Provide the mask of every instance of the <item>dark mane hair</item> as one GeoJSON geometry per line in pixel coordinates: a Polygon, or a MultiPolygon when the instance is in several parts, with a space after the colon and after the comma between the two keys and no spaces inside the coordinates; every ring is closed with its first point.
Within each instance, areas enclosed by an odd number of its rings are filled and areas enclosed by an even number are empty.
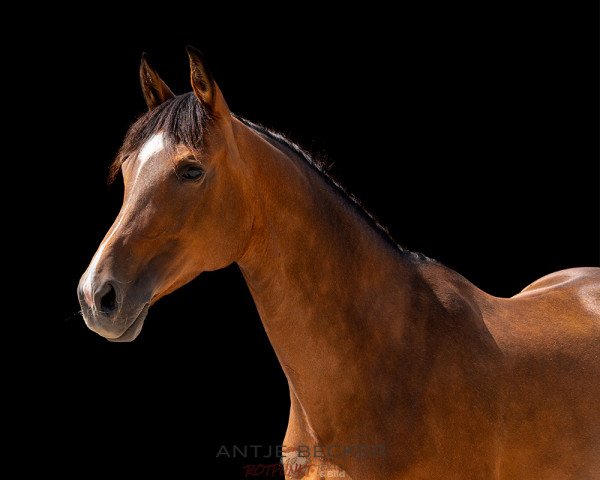
{"type": "Polygon", "coordinates": [[[356,197],[345,189],[327,170],[323,163],[315,159],[301,147],[283,135],[264,126],[250,121],[244,118],[234,114],[235,117],[248,127],[278,144],[286,148],[306,162],[327,183],[344,198],[357,213],[381,235],[386,242],[402,253],[416,260],[436,262],[420,252],[413,252],[403,247],[394,240],[387,228],[380,223],[362,204],[356,197]]]}
{"type": "Polygon", "coordinates": [[[202,144],[206,127],[210,118],[210,114],[192,92],[190,92],[171,99],[144,114],[129,128],[123,144],[109,170],[109,182],[114,181],[127,157],[136,152],[155,134],[159,131],[164,131],[166,148],[172,148],[179,144],[183,144],[193,150],[199,149],[202,144]]]}

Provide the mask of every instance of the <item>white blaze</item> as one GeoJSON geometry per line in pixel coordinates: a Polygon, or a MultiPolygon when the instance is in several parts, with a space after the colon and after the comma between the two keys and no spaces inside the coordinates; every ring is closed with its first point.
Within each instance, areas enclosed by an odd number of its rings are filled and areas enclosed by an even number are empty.
{"type": "MultiPolygon", "coordinates": [[[[95,308],[93,301],[93,296],[92,283],[95,276],[98,264],[101,260],[103,251],[109,243],[113,236],[118,230],[121,223],[126,216],[127,208],[126,206],[123,212],[122,210],[119,220],[108,237],[106,237],[99,247],[92,260],[87,270],[86,278],[83,287],[83,292],[86,299],[92,308],[95,308]]],[[[136,182],[143,168],[151,158],[164,149],[164,134],[160,132],[151,137],[142,147],[137,157],[138,162],[138,166],[132,187],[136,182]]]]}
{"type": "Polygon", "coordinates": [[[149,159],[164,148],[164,137],[162,132],[156,134],[147,141],[143,146],[140,151],[138,155],[138,160],[140,163],[139,167],[141,168],[149,159]]]}

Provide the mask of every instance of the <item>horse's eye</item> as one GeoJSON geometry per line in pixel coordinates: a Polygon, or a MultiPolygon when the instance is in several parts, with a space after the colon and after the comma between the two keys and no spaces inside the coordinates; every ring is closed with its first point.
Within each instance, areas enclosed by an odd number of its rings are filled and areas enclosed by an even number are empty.
{"type": "Polygon", "coordinates": [[[202,168],[196,165],[187,165],[180,169],[179,173],[180,177],[186,180],[194,180],[202,176],[203,172],[202,168]]]}

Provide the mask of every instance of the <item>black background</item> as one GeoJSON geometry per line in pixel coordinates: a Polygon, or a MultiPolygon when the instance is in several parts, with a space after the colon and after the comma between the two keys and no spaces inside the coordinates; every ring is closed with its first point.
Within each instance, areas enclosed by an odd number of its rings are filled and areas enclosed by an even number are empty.
{"type": "Polygon", "coordinates": [[[331,165],[331,171],[389,230],[402,245],[440,260],[492,294],[509,297],[540,276],[562,268],[599,264],[598,65],[596,12],[508,4],[471,7],[429,5],[402,7],[398,13],[364,9],[327,15],[319,11],[276,11],[274,21],[257,11],[211,12],[172,5],[163,12],[141,11],[136,19],[124,19],[119,12],[91,12],[66,21],[54,7],[52,21],[37,29],[24,30],[21,43],[38,42],[16,80],[29,83],[27,97],[39,109],[39,129],[29,144],[50,160],[36,186],[44,194],[39,209],[29,212],[29,227],[36,233],[35,271],[28,270],[28,302],[22,321],[32,327],[14,360],[27,370],[20,378],[26,410],[19,446],[34,452],[56,447],[57,453],[44,460],[47,471],[82,474],[88,471],[157,469],[186,470],[200,478],[240,478],[240,466],[262,459],[214,459],[219,445],[246,444],[276,445],[282,441],[289,411],[286,384],[237,267],[204,275],[153,306],[141,336],[132,344],[111,344],[84,328],[76,298],[76,284],[119,209],[122,185],[106,186],[106,172],[129,124],[145,110],[137,77],[141,51],[149,52],[153,65],[176,93],[189,91],[186,43],[203,50],[232,111],[285,133],[331,165]],[[74,456],[86,466],[82,472],[72,462],[74,456]]]}

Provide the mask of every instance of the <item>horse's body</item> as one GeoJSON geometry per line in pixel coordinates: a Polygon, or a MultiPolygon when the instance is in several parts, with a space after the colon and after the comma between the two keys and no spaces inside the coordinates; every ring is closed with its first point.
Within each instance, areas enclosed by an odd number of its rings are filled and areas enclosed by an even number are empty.
{"type": "Polygon", "coordinates": [[[191,111],[185,100],[174,96],[145,62],[142,67],[142,86],[151,111],[131,133],[141,141],[124,153],[125,201],[121,212],[80,282],[80,301],[89,327],[113,340],[132,340],[139,332],[149,305],[201,272],[238,262],[290,386],[291,410],[285,441],[287,466],[298,461],[304,445],[310,448],[309,469],[287,471],[287,478],[330,478],[344,474],[356,480],[435,479],[600,479],[600,268],[571,269],[542,278],[511,299],[490,297],[456,273],[432,261],[401,250],[386,237],[355,204],[286,141],[231,115],[216,85],[192,51],[192,83],[196,97],[188,99],[208,108],[212,122],[202,143],[190,146],[188,136],[175,132],[173,149],[165,147],[169,124],[155,121],[162,114],[191,111]],[[203,177],[195,181],[191,153],[202,162],[203,177]],[[357,446],[384,447],[360,454],[357,446]],[[192,182],[176,184],[175,171],[192,182]]]}

